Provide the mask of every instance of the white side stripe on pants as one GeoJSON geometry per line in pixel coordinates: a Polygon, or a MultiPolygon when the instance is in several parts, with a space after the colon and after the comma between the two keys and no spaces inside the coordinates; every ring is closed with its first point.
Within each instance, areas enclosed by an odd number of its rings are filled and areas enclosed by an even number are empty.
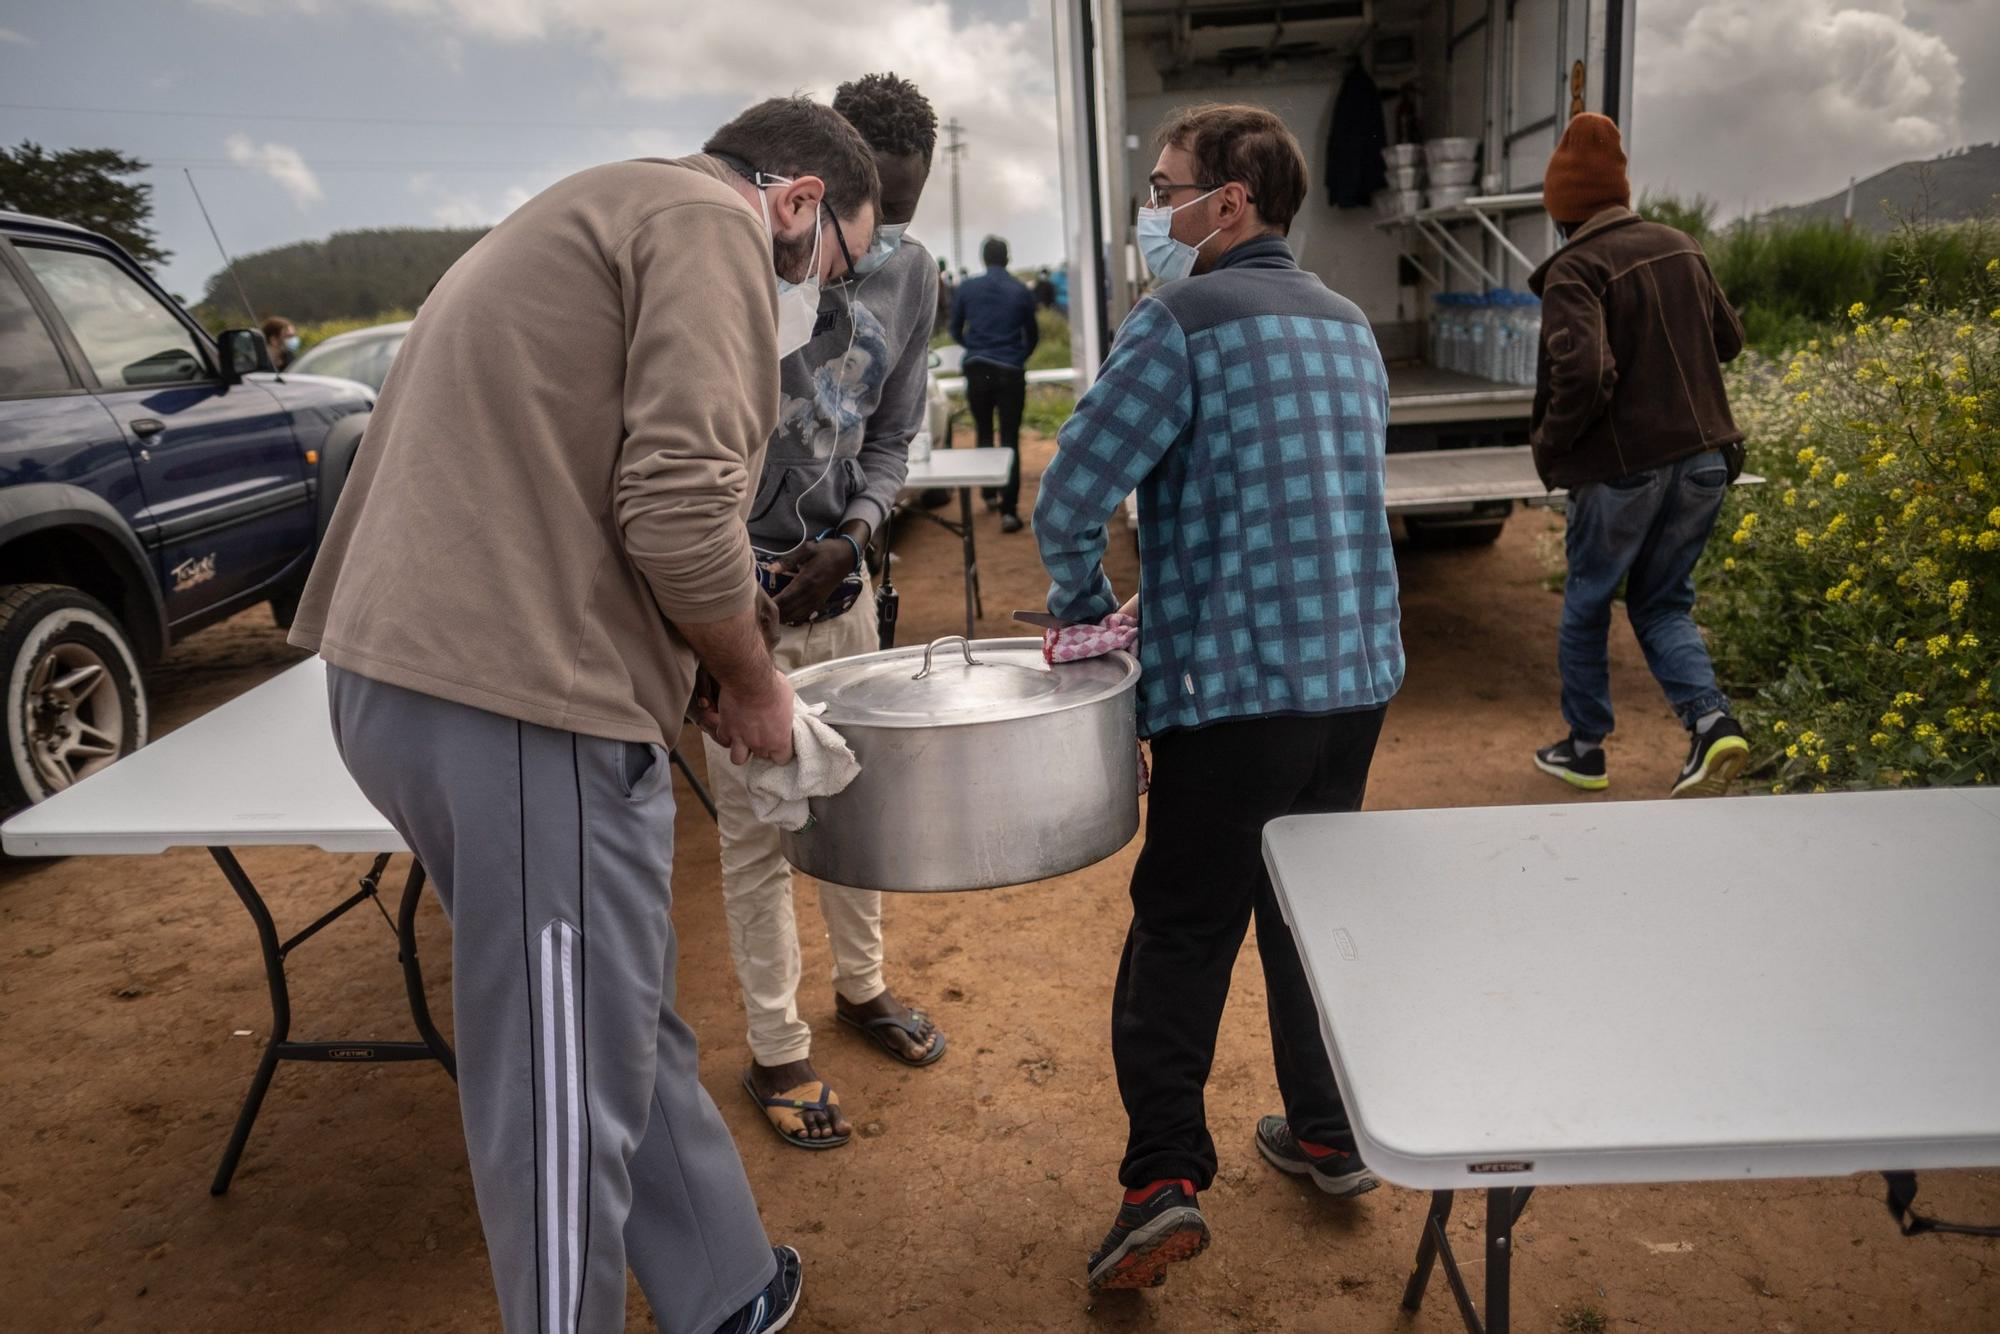
{"type": "Polygon", "coordinates": [[[577,933],[567,922],[556,920],[545,926],[540,934],[543,1087],[546,1160],[544,1166],[548,1293],[548,1330],[553,1334],[575,1330],[580,1291],[579,1247],[580,1117],[580,1039],[572,954],[577,933]],[[559,1059],[564,1069],[564,1101],[558,1106],[557,1073],[559,1059]],[[559,1131],[565,1136],[566,1155],[558,1155],[555,1145],[559,1131]],[[558,942],[560,957],[560,989],[557,985],[558,942]],[[561,1012],[559,1028],[557,1010],[559,996],[561,1012]]]}
{"type": "Polygon", "coordinates": [[[580,1129],[579,1120],[579,1076],[580,1044],[572,959],[573,931],[565,921],[560,924],[565,1033],[567,1056],[567,1157],[568,1177],[566,1199],[568,1258],[571,1289],[567,1310],[569,1330],[575,1331],[581,1293],[581,1277],[578,1265],[579,1224],[578,1214],[580,1129]]]}

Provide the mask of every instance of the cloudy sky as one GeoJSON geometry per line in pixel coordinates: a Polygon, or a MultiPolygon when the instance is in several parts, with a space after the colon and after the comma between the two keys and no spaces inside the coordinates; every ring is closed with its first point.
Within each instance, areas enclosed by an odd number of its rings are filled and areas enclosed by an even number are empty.
{"type": "MultiPolygon", "coordinates": [[[[757,96],[796,89],[827,95],[840,80],[881,68],[909,75],[966,128],[965,229],[968,248],[989,231],[1010,236],[1021,261],[1055,260],[1060,247],[1048,0],[858,0],[842,5],[783,0],[0,0],[0,141],[119,148],[152,161],[158,226],[173,255],[162,276],[171,289],[195,297],[218,263],[181,169],[194,172],[226,242],[239,253],[369,224],[486,224],[561,175],[601,160],[692,151],[710,129],[757,96]]],[[[1707,193],[1728,211],[1813,198],[1897,161],[2000,138],[2000,0],[1641,0],[1632,151],[1639,182],[1707,193]]],[[[932,189],[914,229],[942,253],[951,248],[947,191],[932,189]]]]}

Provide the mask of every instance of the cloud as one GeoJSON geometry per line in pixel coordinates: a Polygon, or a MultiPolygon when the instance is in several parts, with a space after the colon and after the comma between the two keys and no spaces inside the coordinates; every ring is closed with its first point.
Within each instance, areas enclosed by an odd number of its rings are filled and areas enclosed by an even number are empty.
{"type": "Polygon", "coordinates": [[[1634,183],[1712,196],[1729,213],[1809,200],[1843,187],[1850,175],[1865,175],[1907,159],[1930,156],[1963,142],[1960,107],[1964,81],[1957,56],[1941,37],[1918,29],[1904,0],[1652,0],[1639,7],[1631,152],[1634,183]]]}
{"type": "Polygon", "coordinates": [[[254,144],[245,134],[230,134],[224,145],[232,162],[259,170],[282,186],[300,208],[324,200],[324,193],[317,178],[296,149],[279,143],[254,144]]]}
{"type": "Polygon", "coordinates": [[[194,0],[201,6],[246,16],[258,16],[275,9],[284,8],[303,13],[316,14],[325,9],[320,0],[194,0]]]}
{"type": "Polygon", "coordinates": [[[18,31],[7,28],[0,27],[0,44],[34,45],[33,40],[18,31]]]}
{"type": "Polygon", "coordinates": [[[408,183],[410,192],[426,204],[432,223],[447,227],[487,227],[495,224],[532,197],[533,193],[518,185],[510,185],[495,198],[489,198],[475,192],[450,187],[439,181],[433,174],[426,172],[412,176],[408,183]]]}
{"type": "MultiPolygon", "coordinates": [[[[1957,57],[1962,71],[1974,72],[2000,70],[2000,26],[1990,0],[1910,0],[1910,18],[1915,25],[1944,39],[1957,57]]],[[[2000,78],[1968,78],[1962,91],[1961,120],[1968,142],[2000,142],[2000,78]]]]}
{"type": "MultiPolygon", "coordinates": [[[[603,61],[619,93],[667,103],[698,99],[744,105],[766,96],[799,89],[826,100],[841,81],[872,71],[893,70],[918,83],[944,119],[955,115],[964,125],[969,148],[962,189],[969,251],[985,231],[1013,232],[1023,258],[1053,257],[1059,246],[1060,197],[1055,132],[1055,98],[1046,4],[1031,0],[1025,19],[999,20],[969,15],[949,0],[918,0],[875,8],[860,22],[850,10],[786,0],[737,0],[701,6],[631,0],[365,0],[392,15],[434,28],[447,45],[472,39],[513,45],[559,40],[574,41],[603,61]]],[[[940,251],[949,251],[949,193],[941,172],[913,229],[940,251]]],[[[234,6],[314,8],[316,0],[207,0],[234,6]]],[[[643,151],[686,152],[696,145],[684,135],[643,151]]]]}

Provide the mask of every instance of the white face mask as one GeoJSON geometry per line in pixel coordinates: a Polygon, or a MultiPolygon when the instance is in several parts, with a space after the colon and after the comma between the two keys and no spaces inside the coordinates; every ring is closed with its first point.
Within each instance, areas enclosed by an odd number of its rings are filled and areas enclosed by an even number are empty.
{"type": "MultiPolygon", "coordinates": [[[[816,205],[814,225],[814,247],[806,281],[796,284],[781,275],[777,275],[778,301],[777,352],[781,359],[803,347],[810,341],[818,319],[821,289],[820,272],[821,227],[819,223],[819,209],[816,205]]],[[[758,173],[754,182],[759,188],[759,198],[768,232],[776,239],[767,196],[762,192],[765,186],[793,184],[792,179],[758,173]]]]}
{"type": "Polygon", "coordinates": [[[859,276],[866,276],[881,268],[901,245],[909,223],[899,224],[885,224],[878,226],[875,238],[868,251],[854,262],[854,273],[859,276]]]}
{"type": "MultiPolygon", "coordinates": [[[[1178,207],[1140,207],[1137,213],[1137,240],[1148,269],[1162,282],[1173,281],[1189,276],[1193,271],[1200,247],[1219,233],[1219,228],[1192,246],[1171,237],[1171,220],[1178,207]]],[[[1192,207],[1218,191],[1211,190],[1178,208],[1192,207]]]]}

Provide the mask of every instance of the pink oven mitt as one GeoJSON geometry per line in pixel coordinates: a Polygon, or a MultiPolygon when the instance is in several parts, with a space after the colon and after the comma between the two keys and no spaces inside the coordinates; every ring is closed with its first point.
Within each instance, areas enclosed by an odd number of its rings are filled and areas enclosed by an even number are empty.
{"type": "Polygon", "coordinates": [[[1134,651],[1138,645],[1139,621],[1134,617],[1115,611],[1098,624],[1084,623],[1044,631],[1044,658],[1051,665],[1080,661],[1103,656],[1115,651],[1134,651]]]}

